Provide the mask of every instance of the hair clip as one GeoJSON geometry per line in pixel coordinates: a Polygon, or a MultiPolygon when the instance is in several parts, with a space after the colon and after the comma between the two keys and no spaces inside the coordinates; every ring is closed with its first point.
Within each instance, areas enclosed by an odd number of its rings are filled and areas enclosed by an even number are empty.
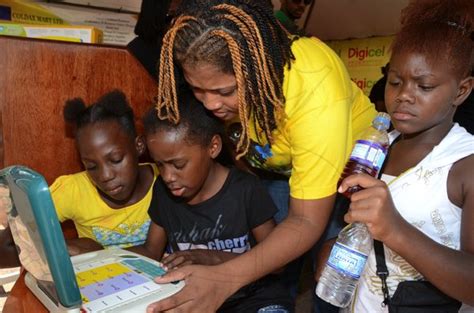
{"type": "Polygon", "coordinates": [[[451,21],[447,21],[446,24],[451,27],[453,27],[460,31],[464,34],[467,34],[469,38],[473,41],[474,41],[474,31],[470,31],[469,33],[470,25],[470,23],[465,24],[467,25],[462,25],[458,23],[451,21]]]}
{"type": "Polygon", "coordinates": [[[467,30],[465,26],[464,26],[452,21],[447,21],[446,24],[452,27],[458,28],[459,29],[465,31],[467,30]]]}

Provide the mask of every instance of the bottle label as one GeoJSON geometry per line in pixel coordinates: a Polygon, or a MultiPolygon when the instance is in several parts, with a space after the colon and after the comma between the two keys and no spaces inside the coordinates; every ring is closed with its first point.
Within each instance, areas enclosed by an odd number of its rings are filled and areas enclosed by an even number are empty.
{"type": "Polygon", "coordinates": [[[387,148],[375,142],[364,140],[357,140],[350,157],[350,160],[369,167],[377,171],[378,172],[382,166],[386,156],[387,148]]]}
{"type": "Polygon", "coordinates": [[[337,271],[345,274],[355,279],[359,279],[362,272],[364,268],[368,256],[337,242],[336,242],[332,249],[330,256],[326,264],[331,267],[337,271]]]}

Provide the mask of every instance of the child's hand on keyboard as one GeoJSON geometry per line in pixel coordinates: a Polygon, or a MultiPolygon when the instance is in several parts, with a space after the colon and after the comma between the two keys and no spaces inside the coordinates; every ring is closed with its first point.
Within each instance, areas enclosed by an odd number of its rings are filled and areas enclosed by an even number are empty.
{"type": "Polygon", "coordinates": [[[194,250],[179,251],[169,255],[164,256],[161,261],[165,267],[165,268],[170,269],[178,268],[186,265],[190,265],[194,264],[199,265],[215,265],[220,264],[237,256],[239,254],[223,251],[212,250],[202,249],[192,249],[194,250]]]}

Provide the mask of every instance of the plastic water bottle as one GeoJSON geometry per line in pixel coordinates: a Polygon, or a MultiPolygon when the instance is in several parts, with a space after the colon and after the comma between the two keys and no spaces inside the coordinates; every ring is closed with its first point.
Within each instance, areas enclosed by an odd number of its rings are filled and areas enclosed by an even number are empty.
{"type": "MultiPolygon", "coordinates": [[[[372,239],[365,224],[361,223],[353,223],[345,227],[339,234],[336,242],[332,249],[331,253],[317,285],[316,293],[321,299],[338,307],[347,307],[351,301],[360,276],[363,271],[368,255],[372,248],[372,239]]],[[[346,177],[356,173],[366,173],[376,178],[383,164],[388,150],[389,142],[387,131],[390,125],[390,118],[388,114],[384,113],[379,113],[373,121],[371,126],[366,132],[360,140],[357,140],[350,157],[340,178],[339,183],[346,177]]],[[[349,198],[351,194],[360,190],[361,186],[355,186],[348,189],[343,195],[349,198]]]]}

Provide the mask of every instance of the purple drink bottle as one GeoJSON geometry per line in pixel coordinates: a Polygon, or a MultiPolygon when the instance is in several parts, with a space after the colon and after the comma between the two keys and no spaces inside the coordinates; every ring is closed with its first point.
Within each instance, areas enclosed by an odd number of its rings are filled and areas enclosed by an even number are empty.
{"type": "MultiPolygon", "coordinates": [[[[316,293],[319,297],[327,302],[339,307],[347,307],[351,301],[360,276],[363,270],[369,253],[372,248],[372,239],[365,224],[361,223],[352,223],[341,230],[317,285],[316,293]]],[[[390,125],[390,116],[386,113],[379,113],[373,121],[371,126],[365,133],[362,139],[357,140],[350,157],[345,167],[338,184],[346,177],[356,173],[365,173],[374,177],[378,175],[387,154],[389,143],[387,131],[390,125]]],[[[355,186],[348,189],[343,195],[349,198],[351,194],[360,190],[361,186],[355,186]]]]}

